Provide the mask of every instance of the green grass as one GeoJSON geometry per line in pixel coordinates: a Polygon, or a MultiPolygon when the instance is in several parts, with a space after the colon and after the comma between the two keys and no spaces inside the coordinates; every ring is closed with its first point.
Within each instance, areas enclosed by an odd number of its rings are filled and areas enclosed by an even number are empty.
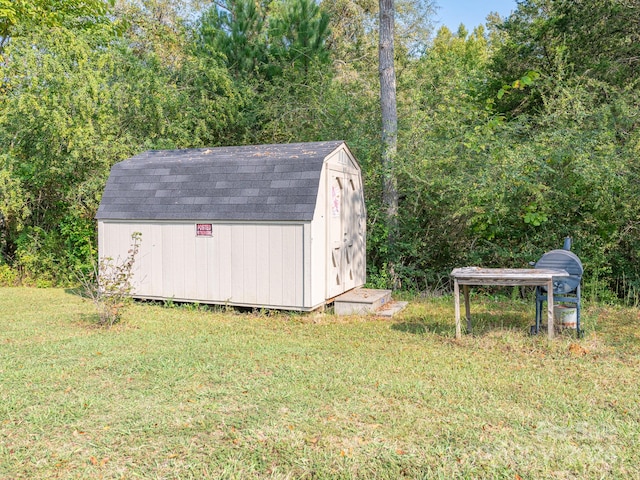
{"type": "Polygon", "coordinates": [[[1,288],[0,293],[0,478],[455,478],[640,478],[640,339],[638,310],[587,305],[583,315],[588,334],[579,341],[566,334],[549,343],[545,336],[527,336],[534,303],[479,296],[471,300],[476,320],[474,334],[455,342],[452,297],[417,300],[393,320],[325,315],[258,314],[178,308],[136,303],[125,315],[123,324],[109,330],[92,328],[92,305],[65,291],[56,289],[1,288]]]}

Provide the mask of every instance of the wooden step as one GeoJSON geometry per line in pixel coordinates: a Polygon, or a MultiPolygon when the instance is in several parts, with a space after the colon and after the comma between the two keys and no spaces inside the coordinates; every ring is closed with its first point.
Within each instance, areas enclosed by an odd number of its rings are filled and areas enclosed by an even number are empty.
{"type": "Polygon", "coordinates": [[[375,313],[386,304],[391,301],[391,290],[380,290],[374,289],[356,288],[339,296],[334,299],[334,311],[336,315],[349,315],[375,313]]]}
{"type": "Polygon", "coordinates": [[[374,314],[378,316],[391,318],[397,313],[404,309],[408,305],[408,301],[398,301],[392,300],[385,304],[378,309],[374,314]]]}

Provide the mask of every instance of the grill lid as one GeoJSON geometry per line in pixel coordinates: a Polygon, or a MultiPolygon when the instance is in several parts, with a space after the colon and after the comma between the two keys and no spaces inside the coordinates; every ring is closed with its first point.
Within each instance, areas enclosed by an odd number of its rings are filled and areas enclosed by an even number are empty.
{"type": "Polygon", "coordinates": [[[580,259],[573,253],[567,250],[561,249],[556,249],[546,253],[535,263],[535,268],[546,269],[557,269],[566,271],[571,275],[568,277],[559,277],[554,280],[554,293],[568,293],[573,291],[580,285],[581,277],[584,271],[580,259]]]}

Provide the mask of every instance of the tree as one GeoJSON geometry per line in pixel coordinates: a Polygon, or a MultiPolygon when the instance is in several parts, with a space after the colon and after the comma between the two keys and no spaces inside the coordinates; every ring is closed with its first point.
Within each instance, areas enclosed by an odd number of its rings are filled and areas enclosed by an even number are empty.
{"type": "Polygon", "coordinates": [[[312,63],[328,63],[329,57],[326,42],[329,32],[329,16],[312,0],[280,0],[264,5],[251,0],[229,0],[225,3],[218,3],[208,10],[200,19],[199,34],[199,42],[201,50],[222,53],[229,68],[234,71],[238,79],[259,75],[266,80],[270,80],[279,75],[291,64],[305,75],[312,63]]]}
{"type": "Polygon", "coordinates": [[[227,66],[239,77],[255,74],[255,70],[263,67],[266,62],[267,55],[266,18],[266,6],[253,0],[228,0],[224,2],[218,2],[203,14],[199,22],[198,40],[200,48],[210,53],[214,52],[224,54],[227,66]]]}
{"type": "Polygon", "coordinates": [[[14,246],[12,243],[22,229],[24,220],[28,217],[30,213],[27,207],[28,197],[21,187],[21,183],[7,163],[6,159],[6,155],[3,155],[2,162],[0,166],[0,265],[13,257],[14,253],[14,246]]]}
{"type": "Polygon", "coordinates": [[[327,41],[327,45],[334,57],[343,65],[347,64],[353,67],[357,64],[361,64],[362,68],[375,64],[375,57],[377,48],[375,38],[371,33],[374,29],[375,18],[378,12],[376,0],[322,0],[321,5],[331,18],[331,32],[327,41]]]}
{"type": "MultiPolygon", "coordinates": [[[[492,59],[492,80],[489,84],[489,96],[506,84],[510,84],[530,71],[537,71],[543,79],[549,79],[547,91],[540,89],[524,89],[502,98],[499,104],[499,109],[512,115],[534,111],[540,108],[546,93],[553,95],[554,84],[562,79],[580,76],[625,88],[636,81],[640,73],[640,25],[637,20],[640,15],[640,2],[636,0],[625,1],[621,0],[524,0],[518,3],[518,7],[498,28],[501,32],[499,45],[492,59]]],[[[609,101],[603,96],[602,101],[609,101]]]]}
{"type": "MultiPolygon", "coordinates": [[[[398,192],[395,165],[397,150],[397,136],[398,132],[396,96],[396,80],[394,62],[394,0],[380,0],[379,53],[380,99],[382,122],[382,159],[383,181],[383,201],[388,239],[388,254],[393,258],[398,227],[398,192]]],[[[389,266],[393,269],[393,260],[389,266]]]]}
{"type": "MultiPolygon", "coordinates": [[[[411,58],[418,58],[424,54],[432,38],[433,28],[433,24],[431,20],[436,11],[436,3],[432,0],[398,0],[395,4],[395,40],[396,46],[400,46],[404,54],[411,58]]],[[[396,48],[396,55],[398,55],[398,48],[396,48]]]]}
{"type": "Polygon", "coordinates": [[[0,0],[0,53],[11,37],[25,33],[36,27],[45,27],[49,28],[62,27],[73,29],[91,29],[97,26],[101,26],[110,22],[108,15],[114,4],[114,0],[68,0],[62,1],[40,0],[0,0]]]}
{"type": "Polygon", "coordinates": [[[441,288],[453,267],[466,263],[470,250],[476,248],[467,223],[469,210],[465,210],[469,196],[469,185],[473,185],[486,163],[490,152],[497,149],[495,137],[501,129],[501,123],[492,126],[493,117],[481,98],[487,74],[486,66],[490,51],[482,28],[478,27],[469,35],[463,28],[454,33],[442,26],[423,57],[408,64],[398,81],[399,140],[396,168],[401,206],[398,213],[399,231],[396,247],[396,272],[405,288],[424,290],[441,288]]]}
{"type": "Polygon", "coordinates": [[[329,16],[312,0],[288,0],[280,3],[277,13],[270,19],[270,46],[271,54],[279,61],[294,65],[303,72],[307,72],[311,64],[315,62],[326,64],[329,59],[329,54],[325,44],[329,31],[329,16]]]}
{"type": "Polygon", "coordinates": [[[583,73],[591,77],[621,86],[636,80],[640,73],[640,10],[640,0],[587,0],[575,1],[563,0],[553,3],[553,15],[548,23],[558,44],[561,40],[567,47],[567,62],[579,73],[583,73]]]}

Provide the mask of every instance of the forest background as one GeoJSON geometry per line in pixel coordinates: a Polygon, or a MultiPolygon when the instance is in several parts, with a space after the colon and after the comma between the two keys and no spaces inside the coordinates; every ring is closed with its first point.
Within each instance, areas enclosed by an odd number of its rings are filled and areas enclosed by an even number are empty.
{"type": "Polygon", "coordinates": [[[461,266],[524,267],[570,235],[585,267],[585,294],[602,301],[640,302],[640,90],[640,0],[521,0],[508,19],[493,15],[473,32],[432,27],[437,5],[429,0],[396,0],[395,57],[398,99],[398,147],[394,169],[399,192],[398,233],[390,248],[382,204],[381,128],[377,52],[378,1],[372,0],[219,0],[215,2],[179,0],[0,0],[0,284],[60,285],[74,281],[76,271],[90,268],[96,253],[96,211],[111,165],[144,150],[345,139],[362,166],[368,215],[368,279],[373,286],[428,292],[446,289],[449,270],[461,266]]]}

